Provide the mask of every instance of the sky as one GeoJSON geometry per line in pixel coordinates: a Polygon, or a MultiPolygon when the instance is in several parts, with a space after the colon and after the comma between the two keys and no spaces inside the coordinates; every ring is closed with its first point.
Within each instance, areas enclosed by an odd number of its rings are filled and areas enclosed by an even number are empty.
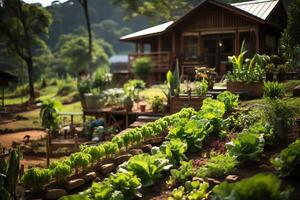
{"type": "MultiPolygon", "coordinates": [[[[51,5],[51,3],[55,0],[23,0],[24,2],[29,3],[37,3],[37,2],[42,4],[43,6],[47,6],[51,5]]],[[[68,0],[60,0],[60,2],[64,2],[68,0]]]]}

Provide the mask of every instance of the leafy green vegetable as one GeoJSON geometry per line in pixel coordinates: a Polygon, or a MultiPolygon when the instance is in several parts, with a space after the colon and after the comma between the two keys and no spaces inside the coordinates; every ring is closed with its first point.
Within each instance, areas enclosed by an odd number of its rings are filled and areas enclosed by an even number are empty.
{"type": "Polygon", "coordinates": [[[129,161],[121,165],[120,166],[120,170],[123,171],[129,171],[133,172],[136,176],[140,178],[142,183],[143,187],[147,187],[153,185],[155,181],[163,175],[161,173],[165,170],[169,170],[172,166],[173,165],[169,164],[169,160],[163,158],[152,156],[148,154],[139,154],[141,155],[137,155],[130,158],[129,161]]]}
{"type": "Polygon", "coordinates": [[[105,151],[103,147],[99,145],[100,146],[92,146],[88,147],[86,146],[82,146],[82,147],[81,151],[85,153],[90,155],[91,157],[91,161],[93,166],[95,162],[100,162],[103,157],[104,159],[105,151]]]}
{"type": "Polygon", "coordinates": [[[207,199],[209,195],[209,191],[208,193],[207,191],[209,187],[209,184],[205,182],[201,183],[199,181],[195,181],[191,182],[192,181],[187,181],[184,187],[182,186],[173,190],[171,196],[167,199],[170,200],[196,200],[207,199]]]}
{"type": "Polygon", "coordinates": [[[80,168],[85,169],[87,166],[88,168],[89,163],[91,159],[91,156],[89,154],[82,152],[78,152],[71,154],[70,159],[70,166],[73,168],[75,168],[75,172],[76,174],[78,173],[80,168]]]}
{"type": "Polygon", "coordinates": [[[263,151],[264,147],[264,140],[263,135],[254,134],[246,133],[240,133],[242,134],[238,134],[237,138],[226,144],[226,146],[228,150],[229,155],[234,156],[236,156],[237,160],[242,163],[247,162],[254,161],[258,161],[263,151]]]}
{"type": "Polygon", "coordinates": [[[231,112],[232,110],[238,106],[239,95],[235,95],[228,91],[226,91],[222,93],[217,96],[217,99],[225,104],[225,108],[227,112],[231,112]]]}
{"type": "Polygon", "coordinates": [[[273,159],[271,159],[272,164],[274,165],[279,172],[279,175],[283,177],[293,176],[295,177],[299,177],[300,175],[300,139],[298,139],[293,143],[288,146],[288,147],[281,151],[279,155],[273,159]]]}
{"type": "Polygon", "coordinates": [[[258,174],[252,177],[244,179],[236,183],[229,183],[225,182],[219,185],[214,187],[212,191],[212,200],[225,200],[229,199],[240,200],[288,200],[290,191],[289,190],[281,191],[281,181],[275,176],[271,174],[258,174]]]}
{"type": "Polygon", "coordinates": [[[202,177],[223,177],[234,171],[238,163],[235,157],[232,156],[228,154],[220,154],[213,152],[212,152],[208,161],[205,165],[200,167],[197,172],[197,176],[202,177]]]}
{"type": "Polygon", "coordinates": [[[264,93],[264,97],[270,98],[273,99],[279,99],[283,98],[285,94],[284,93],[284,88],[283,84],[281,84],[277,82],[271,82],[267,81],[269,82],[264,82],[264,88],[263,86],[264,93]]]}
{"type": "Polygon", "coordinates": [[[55,165],[53,163],[52,166],[49,167],[51,170],[52,177],[55,178],[58,183],[59,183],[63,182],[62,183],[66,182],[67,178],[71,173],[71,169],[70,166],[63,162],[60,162],[55,165]]]}
{"type": "Polygon", "coordinates": [[[28,170],[27,170],[23,176],[22,179],[22,183],[23,183],[28,187],[30,187],[32,191],[35,191],[42,190],[44,185],[50,182],[51,178],[51,171],[48,169],[32,168],[28,170]]]}
{"type": "Polygon", "coordinates": [[[167,184],[170,188],[171,187],[179,183],[183,183],[189,179],[193,174],[193,165],[192,161],[187,162],[183,161],[181,161],[181,167],[180,165],[179,169],[171,169],[170,174],[171,172],[171,177],[170,175],[168,182],[167,180],[167,184]]]}

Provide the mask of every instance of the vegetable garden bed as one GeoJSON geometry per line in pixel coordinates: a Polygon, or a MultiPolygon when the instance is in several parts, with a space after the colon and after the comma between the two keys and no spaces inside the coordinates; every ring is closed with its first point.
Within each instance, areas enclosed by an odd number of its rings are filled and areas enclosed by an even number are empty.
{"type": "MultiPolygon", "coordinates": [[[[122,161],[116,163],[108,172],[113,172],[101,181],[94,182],[90,188],[77,195],[63,197],[62,199],[141,199],[225,199],[230,195],[230,191],[235,191],[234,195],[241,195],[232,199],[255,199],[252,194],[258,194],[257,199],[289,199],[290,189],[282,186],[279,179],[274,175],[260,174],[250,178],[241,180],[243,178],[249,177],[259,172],[276,172],[281,170],[282,162],[277,162],[273,168],[269,161],[271,157],[276,160],[273,155],[288,145],[281,143],[279,147],[276,142],[276,135],[273,128],[262,121],[261,116],[257,110],[253,111],[243,110],[232,114],[238,100],[234,94],[226,93],[221,95],[215,100],[208,98],[204,100],[200,112],[192,109],[184,109],[176,114],[162,118],[141,128],[137,128],[116,137],[110,142],[105,143],[97,147],[85,147],[80,153],[76,153],[63,161],[67,165],[80,169],[107,159],[112,159],[122,151],[125,155],[131,148],[135,148],[142,142],[148,141],[162,133],[166,134],[165,140],[159,147],[147,148],[152,153],[143,153],[139,150],[136,156],[126,155],[122,161]],[[88,164],[76,165],[73,160],[80,159],[88,156],[88,164]],[[250,193],[241,193],[244,186],[250,193]],[[262,183],[267,187],[254,187],[262,183]],[[99,154],[99,149],[103,148],[103,153],[99,154]],[[263,197],[259,194],[268,195],[263,197]],[[231,183],[224,182],[225,180],[231,183]]],[[[297,166],[292,162],[287,169],[295,169],[288,176],[297,171],[297,166]]],[[[59,165],[55,165],[50,174],[55,175],[55,169],[59,165]]],[[[292,196],[295,200],[299,197],[296,191],[292,196]]],[[[294,186],[299,186],[291,182],[287,182],[294,186]]],[[[293,153],[297,155],[298,151],[293,153]]],[[[299,158],[295,156],[294,160],[299,158]]]]}

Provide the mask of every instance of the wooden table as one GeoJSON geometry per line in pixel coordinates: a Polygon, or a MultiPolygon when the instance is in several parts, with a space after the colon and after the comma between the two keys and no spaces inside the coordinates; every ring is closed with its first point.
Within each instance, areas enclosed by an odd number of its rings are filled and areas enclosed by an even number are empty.
{"type": "Polygon", "coordinates": [[[146,112],[141,112],[137,110],[134,110],[129,112],[124,109],[118,110],[117,108],[116,110],[111,108],[102,108],[104,109],[92,110],[86,109],[83,111],[84,119],[85,121],[85,116],[93,116],[97,118],[102,117],[104,118],[105,124],[106,126],[112,122],[116,123],[116,124],[120,130],[123,130],[116,119],[116,116],[123,116],[125,119],[125,128],[128,128],[129,126],[129,117],[131,116],[135,116],[136,118],[139,116],[158,116],[162,117],[166,115],[163,113],[153,113],[152,111],[148,110],[144,111],[146,112]]]}

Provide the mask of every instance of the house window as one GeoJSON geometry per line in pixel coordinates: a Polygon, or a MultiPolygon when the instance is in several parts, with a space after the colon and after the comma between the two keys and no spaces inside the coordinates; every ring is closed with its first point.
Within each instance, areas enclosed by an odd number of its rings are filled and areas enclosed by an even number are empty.
{"type": "Polygon", "coordinates": [[[183,49],[184,59],[187,60],[197,60],[198,56],[199,48],[199,38],[198,33],[192,33],[190,34],[185,34],[183,37],[183,49]]]}

